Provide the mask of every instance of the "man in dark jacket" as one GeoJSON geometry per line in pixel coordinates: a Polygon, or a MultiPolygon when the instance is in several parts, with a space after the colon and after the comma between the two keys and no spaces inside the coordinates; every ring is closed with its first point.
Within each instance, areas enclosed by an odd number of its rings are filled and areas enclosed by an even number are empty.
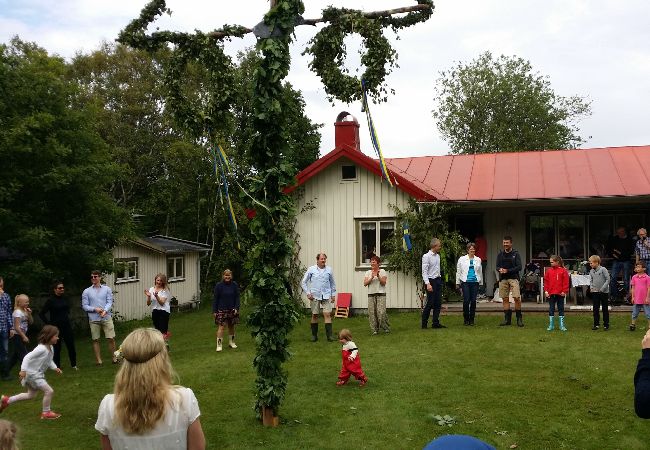
{"type": "Polygon", "coordinates": [[[646,419],[650,418],[650,329],[644,337],[642,341],[642,356],[638,363],[636,372],[634,377],[635,391],[634,404],[636,414],[640,417],[646,419]]]}
{"type": "Polygon", "coordinates": [[[607,247],[607,252],[613,261],[610,276],[610,297],[615,298],[618,296],[617,279],[618,275],[622,270],[625,293],[629,293],[629,285],[632,269],[632,259],[635,249],[635,243],[628,234],[626,228],[621,226],[617,228],[616,235],[610,237],[607,247]]]}
{"type": "Polygon", "coordinates": [[[512,248],[512,236],[505,236],[503,239],[503,250],[497,255],[496,268],[499,274],[499,294],[503,302],[504,320],[499,326],[506,326],[511,325],[512,312],[510,308],[509,297],[511,293],[515,304],[515,311],[517,320],[517,324],[520,328],[524,326],[521,308],[521,299],[519,282],[520,272],[522,268],[521,258],[518,252],[512,248]]]}

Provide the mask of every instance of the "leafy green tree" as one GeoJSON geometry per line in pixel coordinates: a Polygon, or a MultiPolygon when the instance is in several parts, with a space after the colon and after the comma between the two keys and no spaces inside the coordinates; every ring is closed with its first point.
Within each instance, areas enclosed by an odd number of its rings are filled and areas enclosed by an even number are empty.
{"type": "Polygon", "coordinates": [[[590,102],[580,96],[564,97],[555,94],[547,77],[534,72],[529,62],[521,58],[501,56],[495,60],[490,52],[485,52],[469,64],[460,63],[450,70],[442,72],[436,84],[437,107],[432,114],[442,135],[449,143],[453,153],[479,153],[510,152],[532,150],[576,148],[584,142],[577,125],[580,119],[591,114],[590,102]]]}
{"type": "Polygon", "coordinates": [[[112,162],[107,147],[96,130],[97,112],[93,107],[80,107],[77,85],[68,80],[69,68],[61,58],[49,56],[43,49],[15,38],[8,44],[0,46],[0,156],[0,246],[5,254],[0,261],[0,272],[22,290],[33,292],[46,287],[54,277],[64,278],[71,287],[93,268],[107,269],[111,267],[111,250],[118,241],[131,233],[130,216],[112,200],[107,191],[119,168],[112,162]]]}
{"type": "Polygon", "coordinates": [[[440,203],[428,203],[418,204],[414,199],[410,199],[408,206],[404,211],[393,205],[398,230],[387,243],[389,251],[386,261],[388,269],[392,271],[399,271],[407,275],[412,276],[417,286],[421,301],[426,296],[421,277],[421,266],[422,256],[429,251],[431,239],[435,237],[441,240],[442,246],[441,253],[441,268],[446,286],[449,281],[455,282],[456,259],[463,254],[464,246],[463,237],[449,226],[450,220],[450,215],[455,207],[440,203]],[[411,251],[405,251],[403,247],[402,224],[408,224],[409,233],[412,246],[411,251]]]}

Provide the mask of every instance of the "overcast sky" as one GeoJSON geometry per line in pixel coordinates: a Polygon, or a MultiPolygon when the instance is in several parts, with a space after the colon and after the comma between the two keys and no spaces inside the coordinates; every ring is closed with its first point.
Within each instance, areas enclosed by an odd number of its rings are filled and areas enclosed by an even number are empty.
{"type": "MultiPolygon", "coordinates": [[[[434,83],[440,72],[460,62],[469,62],[488,49],[495,55],[515,55],[529,60],[536,71],[548,77],[555,92],[564,96],[579,95],[591,99],[593,115],[580,123],[581,135],[587,139],[584,148],[609,146],[650,145],[649,107],[650,101],[650,1],[640,0],[437,0],[432,18],[427,22],[402,30],[398,42],[389,31],[389,36],[399,54],[398,65],[387,81],[396,92],[387,103],[370,106],[385,157],[398,157],[447,154],[450,147],[441,137],[432,118],[434,83]]],[[[78,51],[89,52],[97,48],[102,40],[112,41],[126,24],[138,15],[146,0],[0,0],[0,42],[6,42],[15,35],[38,44],[51,52],[70,59],[78,51]]],[[[331,105],[327,100],[319,79],[308,70],[308,58],[299,55],[316,31],[315,27],[303,26],[298,28],[292,52],[292,69],[288,79],[305,97],[308,115],[315,122],[323,124],[321,155],[333,149],[333,122],[340,111],[345,110],[355,115],[361,124],[362,151],[373,155],[360,103],[331,105]]],[[[209,31],[225,24],[239,24],[251,27],[261,20],[269,4],[267,0],[212,1],[202,0],[168,0],[167,5],[174,12],[155,23],[160,29],[209,31]]],[[[305,18],[316,18],[327,4],[370,11],[411,5],[417,3],[409,0],[306,0],[305,18]]],[[[229,54],[254,44],[254,36],[226,43],[229,54]]],[[[358,40],[349,38],[348,52],[351,56],[349,66],[354,71],[358,40]]]]}

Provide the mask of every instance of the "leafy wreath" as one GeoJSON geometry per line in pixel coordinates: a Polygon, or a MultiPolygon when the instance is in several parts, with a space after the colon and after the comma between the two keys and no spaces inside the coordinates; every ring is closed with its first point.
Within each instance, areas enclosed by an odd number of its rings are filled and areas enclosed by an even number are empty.
{"type": "MultiPolygon", "coordinates": [[[[348,103],[361,98],[360,79],[350,75],[344,65],[346,54],[344,39],[346,35],[356,33],[363,38],[362,44],[366,51],[361,54],[361,62],[366,68],[361,78],[365,81],[368,94],[377,101],[386,101],[387,91],[385,79],[395,66],[397,54],[383,33],[383,28],[389,26],[395,31],[427,20],[432,15],[432,9],[409,13],[401,18],[385,17],[373,17],[356,10],[329,7],[323,11],[323,19],[330,24],[317,33],[310,41],[303,54],[312,54],[312,60],[309,64],[310,69],[320,77],[330,101],[335,98],[348,103]]],[[[433,6],[432,0],[418,0],[418,4],[427,4],[433,6]]]]}
{"type": "Polygon", "coordinates": [[[366,83],[370,94],[379,99],[385,99],[386,87],[384,83],[385,78],[394,67],[397,54],[383,34],[382,25],[376,20],[365,18],[360,12],[341,9],[329,8],[323,12],[323,17],[331,23],[318,32],[312,39],[303,54],[311,54],[313,58],[309,66],[321,79],[330,102],[335,98],[348,103],[361,98],[360,81],[357,77],[349,75],[347,70],[344,66],[346,54],[344,39],[347,34],[357,33],[361,36],[366,50],[361,56],[361,63],[367,68],[362,76],[366,83]]]}

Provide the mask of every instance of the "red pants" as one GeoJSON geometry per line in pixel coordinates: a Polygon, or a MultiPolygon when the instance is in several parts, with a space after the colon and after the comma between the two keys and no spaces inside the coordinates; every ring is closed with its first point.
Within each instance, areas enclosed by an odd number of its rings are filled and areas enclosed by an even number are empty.
{"type": "Polygon", "coordinates": [[[349,362],[348,358],[352,352],[346,350],[342,350],[342,367],[338,378],[342,381],[348,381],[352,374],[357,380],[364,380],[367,378],[363,371],[361,367],[361,363],[359,353],[354,360],[350,361],[349,362]]]}

